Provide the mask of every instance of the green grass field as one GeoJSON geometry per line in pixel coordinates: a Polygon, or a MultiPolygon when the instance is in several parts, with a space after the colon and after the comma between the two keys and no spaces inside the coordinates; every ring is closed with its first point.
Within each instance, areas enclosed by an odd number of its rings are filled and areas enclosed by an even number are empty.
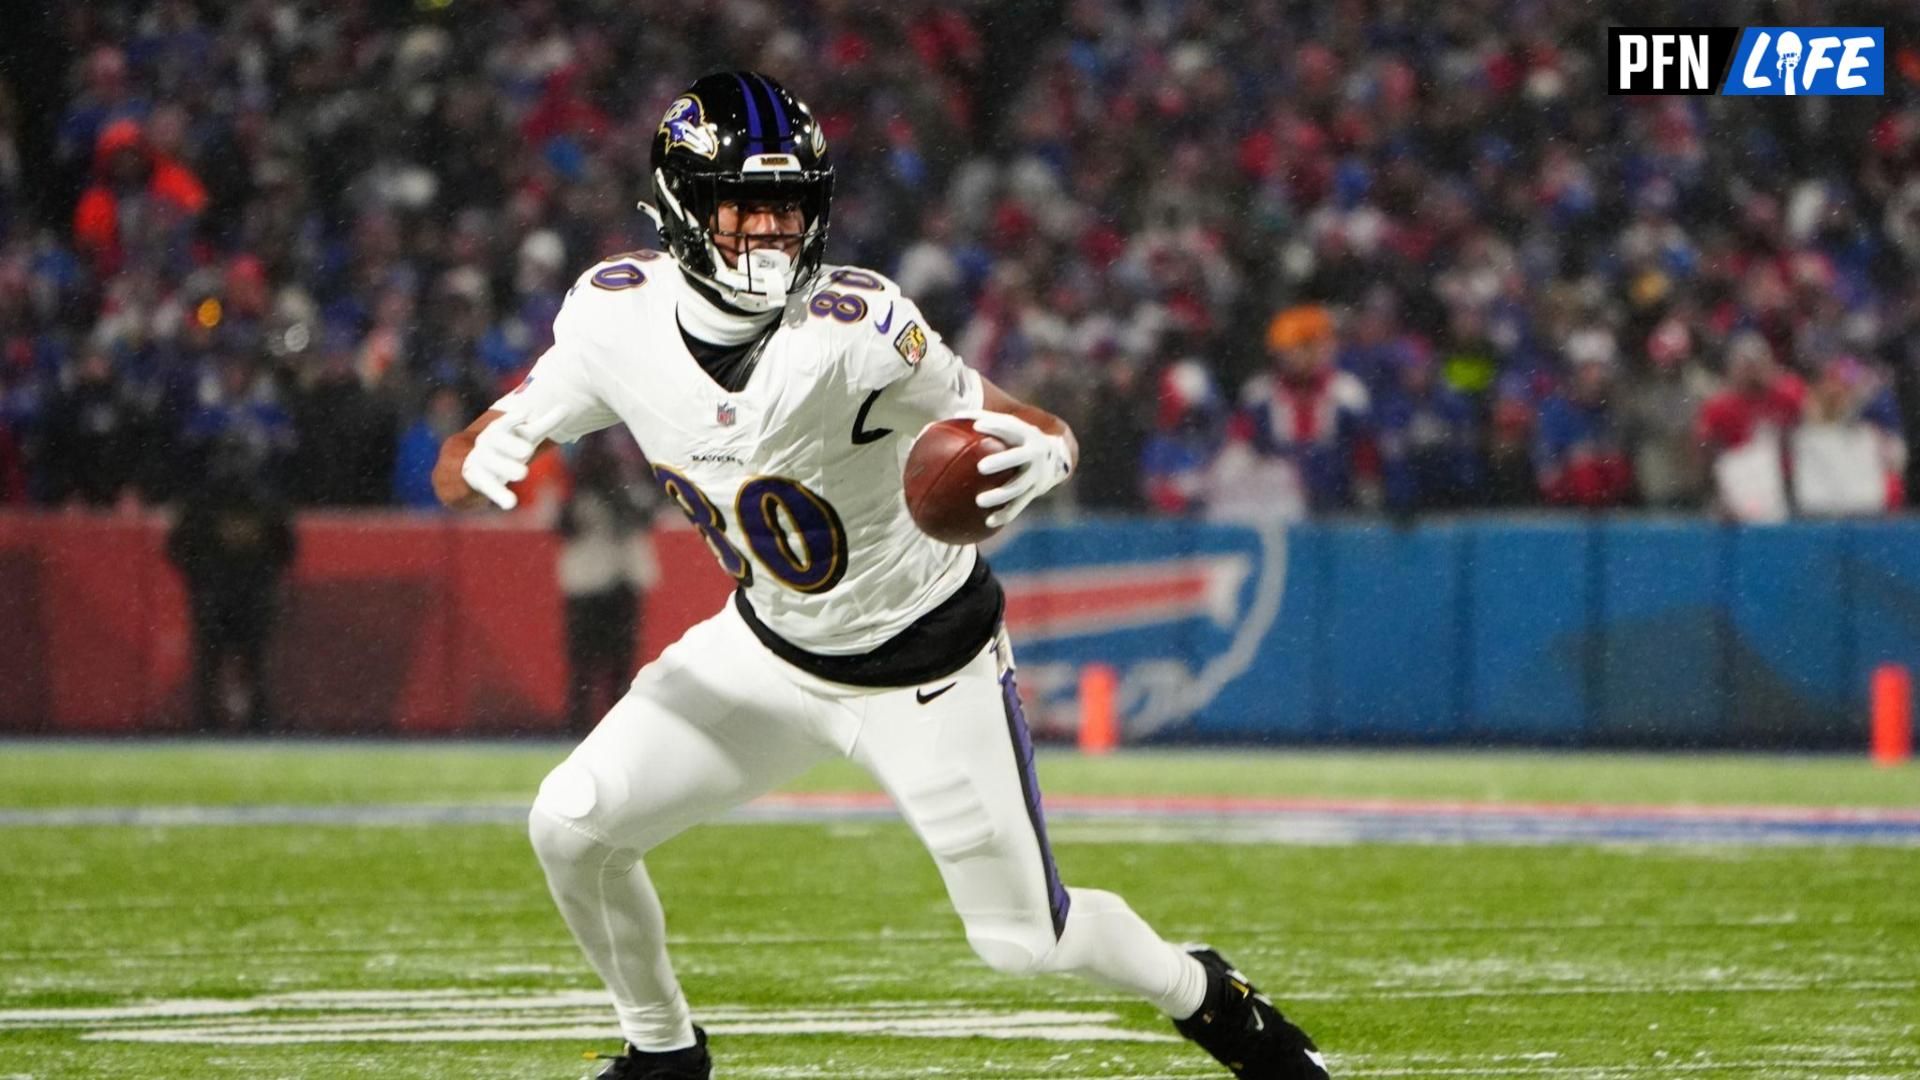
{"type": "MultiPolygon", "coordinates": [[[[565,748],[557,744],[48,744],[0,742],[0,1080],[122,1075],[152,1080],[227,1078],[575,1078],[594,1071],[581,1052],[618,1047],[595,982],[564,932],[514,815],[565,748]],[[224,823],[215,807],[491,807],[468,824],[397,815],[393,824],[224,823]],[[208,808],[207,823],[48,824],[66,811],[167,806],[208,808]]],[[[1194,831],[1068,818],[1053,833],[1067,880],[1118,890],[1170,938],[1216,943],[1321,1040],[1339,1077],[1920,1078],[1920,847],[1906,844],[1310,844],[1195,839],[1194,831]]],[[[974,959],[914,838],[892,822],[732,823],[693,831],[648,860],[666,902],[681,976],[726,1078],[1225,1077],[1147,1007],[1065,979],[1025,981],[995,975],[974,959]]],[[[1885,770],[1835,758],[1241,752],[1042,756],[1041,779],[1051,793],[1920,808],[1920,768],[1885,770]]],[[[859,774],[835,767],[797,785],[815,791],[868,790],[859,774]]]]}

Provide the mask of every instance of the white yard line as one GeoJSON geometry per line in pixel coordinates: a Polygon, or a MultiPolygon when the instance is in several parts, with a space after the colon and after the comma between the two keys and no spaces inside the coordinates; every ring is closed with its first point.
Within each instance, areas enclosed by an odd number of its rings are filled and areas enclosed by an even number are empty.
{"type": "MultiPolygon", "coordinates": [[[[0,1010],[0,1029],[68,1029],[87,1042],[231,1046],[564,1042],[603,1047],[616,1041],[602,990],[513,993],[448,988],[419,990],[326,990],[262,995],[245,1000],[185,999],[136,1002],[120,1006],[0,1010]]],[[[719,1006],[703,1010],[702,1020],[715,1035],[737,1038],[825,1035],[928,1039],[977,1038],[1052,1042],[1061,1047],[1048,1065],[968,1063],[965,1080],[1071,1080],[1075,1078],[1184,1080],[1218,1074],[1204,1059],[1135,1067],[1112,1056],[1121,1044],[1179,1044],[1162,1025],[1144,1025],[1138,1015],[1114,1011],[1112,998],[1060,998],[1038,1008],[1004,1008],[950,1000],[883,1000],[850,1007],[719,1006]]],[[[1890,1080],[1920,1076],[1920,1054],[1910,1049],[1873,1050],[1782,1044],[1724,1059],[1699,1054],[1679,1061],[1657,1052],[1644,1061],[1622,1064],[1579,1064],[1552,1050],[1481,1055],[1436,1053],[1332,1055],[1337,1076],[1360,1078],[1539,1078],[1543,1080],[1613,1080],[1681,1076],[1736,1076],[1748,1080],[1890,1080]]],[[[1397,990],[1377,986],[1291,996],[1316,999],[1581,993],[1776,992],[1787,990],[1920,990],[1913,981],[1831,983],[1782,980],[1694,985],[1397,990]]],[[[962,1070],[922,1066],[909,1072],[830,1060],[811,1065],[729,1065],[729,1080],[912,1080],[963,1075],[962,1070]]],[[[736,1044],[742,1057],[755,1056],[750,1041],[736,1044]]]]}

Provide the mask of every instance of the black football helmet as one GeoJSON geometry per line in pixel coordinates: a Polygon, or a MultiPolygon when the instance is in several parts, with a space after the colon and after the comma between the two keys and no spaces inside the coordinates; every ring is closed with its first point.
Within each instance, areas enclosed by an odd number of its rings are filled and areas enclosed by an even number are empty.
{"type": "Polygon", "coordinates": [[[704,75],[671,101],[654,138],[651,153],[653,207],[641,206],[653,216],[670,251],[685,273],[737,309],[756,313],[780,307],[789,294],[802,291],[819,270],[824,257],[834,177],[823,132],[808,108],[773,79],[748,70],[704,75]],[[804,221],[799,249],[797,258],[771,248],[746,252],[730,266],[714,242],[717,207],[724,201],[797,205],[804,221]]]}

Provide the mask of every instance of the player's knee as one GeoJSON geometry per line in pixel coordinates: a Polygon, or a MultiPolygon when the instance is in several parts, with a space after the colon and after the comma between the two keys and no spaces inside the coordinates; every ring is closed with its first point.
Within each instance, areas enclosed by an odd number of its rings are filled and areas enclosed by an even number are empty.
{"type": "Polygon", "coordinates": [[[1051,925],[1040,926],[997,921],[989,926],[969,926],[967,932],[968,942],[979,957],[995,971],[1010,975],[1033,975],[1051,970],[1050,963],[1058,944],[1051,925]]]}
{"type": "Polygon", "coordinates": [[[551,772],[542,784],[530,810],[528,820],[529,838],[538,858],[549,872],[590,861],[603,861],[609,849],[580,825],[592,811],[596,801],[593,775],[587,768],[570,759],[551,772]]]}
{"type": "Polygon", "coordinates": [[[542,866],[550,872],[586,863],[594,859],[599,845],[590,837],[536,804],[529,813],[528,822],[529,840],[542,866]]]}

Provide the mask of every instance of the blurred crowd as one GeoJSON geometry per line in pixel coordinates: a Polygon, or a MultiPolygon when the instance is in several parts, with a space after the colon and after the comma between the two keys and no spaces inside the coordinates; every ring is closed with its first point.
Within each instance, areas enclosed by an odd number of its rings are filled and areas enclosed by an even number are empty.
{"type": "MultiPolygon", "coordinates": [[[[0,503],[131,505],[173,502],[216,473],[258,475],[297,505],[432,505],[427,477],[439,442],[515,382],[549,341],[551,320],[576,273],[605,254],[656,242],[632,203],[646,191],[648,144],[672,93],[705,70],[750,65],[779,77],[820,115],[840,170],[829,258],[890,272],[967,359],[999,383],[1072,421],[1085,460],[1063,503],[1088,510],[1222,516],[1429,512],[1518,506],[1703,509],[1747,520],[1881,512],[1904,505],[1912,471],[1903,436],[1920,418],[1920,8],[1897,2],[1849,7],[1849,21],[1887,27],[1885,98],[1614,97],[1604,93],[1602,16],[1579,0],[1216,0],[993,2],[418,0],[416,4],[106,0],[28,15],[0,72],[0,503]]],[[[1774,24],[1827,22],[1817,4],[1787,0],[1764,9],[1774,24]]],[[[1636,23],[1688,23],[1686,5],[1649,3],[1636,23]]],[[[608,458],[638,476],[630,445],[608,458]]]]}

